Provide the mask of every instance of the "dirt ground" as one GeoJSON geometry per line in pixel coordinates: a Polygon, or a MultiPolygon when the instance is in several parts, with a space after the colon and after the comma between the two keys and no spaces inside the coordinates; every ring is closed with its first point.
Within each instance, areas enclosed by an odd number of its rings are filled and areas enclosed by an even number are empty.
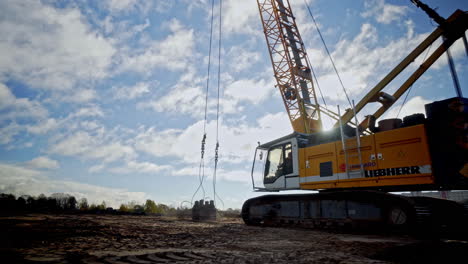
{"type": "Polygon", "coordinates": [[[424,239],[401,235],[339,233],[335,231],[287,228],[269,228],[245,226],[240,219],[230,219],[212,223],[199,223],[183,220],[149,216],[81,215],[27,215],[19,217],[0,217],[0,255],[3,263],[465,263],[468,256],[468,240],[455,240],[436,238],[424,239]]]}

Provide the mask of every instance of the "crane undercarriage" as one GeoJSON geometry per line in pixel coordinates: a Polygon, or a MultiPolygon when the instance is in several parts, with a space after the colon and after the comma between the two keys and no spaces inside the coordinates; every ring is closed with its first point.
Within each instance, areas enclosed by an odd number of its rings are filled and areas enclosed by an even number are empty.
{"type": "Polygon", "coordinates": [[[425,197],[409,197],[376,191],[354,190],[330,191],[312,194],[274,195],[265,195],[247,200],[242,209],[242,217],[245,223],[249,225],[274,226],[298,226],[310,228],[344,228],[357,229],[364,228],[368,230],[374,227],[381,230],[400,231],[425,231],[429,230],[436,231],[466,233],[467,229],[465,224],[468,219],[468,208],[454,201],[425,197]]]}

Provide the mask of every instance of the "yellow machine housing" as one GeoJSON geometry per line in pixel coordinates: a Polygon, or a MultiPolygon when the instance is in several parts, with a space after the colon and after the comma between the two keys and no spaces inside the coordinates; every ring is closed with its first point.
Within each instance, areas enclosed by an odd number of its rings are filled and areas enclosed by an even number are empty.
{"type": "Polygon", "coordinates": [[[360,155],[362,162],[360,162],[357,146],[352,146],[355,142],[354,138],[347,139],[345,144],[352,147],[347,148],[348,160],[348,172],[347,172],[345,155],[342,142],[338,141],[299,149],[300,189],[320,189],[343,188],[370,187],[405,185],[434,184],[431,168],[431,162],[424,124],[415,126],[392,130],[361,137],[360,155]],[[361,163],[363,172],[361,174],[361,163]]]}
{"type": "Polygon", "coordinates": [[[390,126],[373,127],[375,133],[356,136],[356,130],[346,125],[343,129],[335,128],[331,131],[308,134],[295,133],[261,145],[257,148],[268,152],[263,172],[265,191],[275,191],[300,189],[309,190],[346,189],[373,189],[391,191],[457,189],[468,189],[468,149],[466,127],[468,127],[468,99],[456,97],[426,105],[426,117],[422,114],[417,114],[406,117],[402,120],[396,119],[380,121],[384,124],[394,123],[394,127],[390,126]]]}

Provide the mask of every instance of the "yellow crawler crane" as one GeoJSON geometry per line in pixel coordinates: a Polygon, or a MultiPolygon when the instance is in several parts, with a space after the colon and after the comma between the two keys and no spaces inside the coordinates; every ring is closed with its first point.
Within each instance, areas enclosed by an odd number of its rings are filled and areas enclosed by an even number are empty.
{"type": "Polygon", "coordinates": [[[358,104],[341,115],[325,109],[318,104],[313,84],[310,63],[288,0],[257,0],[276,81],[292,125],[294,133],[258,146],[256,150],[252,171],[252,183],[255,191],[314,190],[320,193],[285,195],[266,195],[247,200],[242,207],[242,216],[246,224],[258,225],[299,224],[314,226],[375,224],[397,227],[426,226],[466,227],[467,213],[462,205],[452,201],[423,197],[406,197],[388,193],[392,192],[438,190],[468,190],[468,99],[462,97],[461,90],[457,88],[458,97],[426,104],[426,114],[415,114],[399,119],[382,120],[375,124],[376,120],[457,40],[463,37],[466,45],[465,33],[468,28],[468,13],[458,10],[445,20],[429,7],[417,0],[412,0],[440,25],[364,97],[358,104]],[[444,41],[405,82],[391,95],[382,91],[387,85],[425,50],[441,36],[444,41]],[[357,123],[356,114],[372,101],[382,105],[374,114],[370,115],[361,123],[357,123]],[[337,119],[336,127],[330,131],[321,131],[321,114],[337,119]],[[254,170],[262,172],[264,188],[255,186],[254,170]],[[264,160],[260,166],[258,159],[264,160]]]}

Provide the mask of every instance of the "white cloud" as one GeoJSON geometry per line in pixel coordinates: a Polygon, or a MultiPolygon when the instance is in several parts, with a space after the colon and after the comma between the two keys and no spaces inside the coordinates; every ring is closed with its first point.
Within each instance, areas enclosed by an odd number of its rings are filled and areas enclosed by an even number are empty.
{"type": "Polygon", "coordinates": [[[96,106],[89,106],[91,107],[87,107],[81,108],[70,116],[75,117],[87,117],[85,116],[92,117],[103,117],[104,115],[104,114],[100,107],[96,106]]]}
{"type": "Polygon", "coordinates": [[[60,167],[58,161],[51,159],[45,156],[42,156],[35,158],[27,162],[26,161],[26,165],[30,168],[35,169],[56,169],[60,167]]]}
{"type": "Polygon", "coordinates": [[[397,114],[399,119],[409,115],[417,113],[423,113],[425,116],[425,104],[427,104],[432,102],[435,100],[430,100],[422,97],[420,96],[415,96],[405,103],[405,105],[401,108],[402,102],[398,104],[393,105],[391,109],[386,112],[381,118],[381,119],[390,118],[397,118],[397,114]],[[401,109],[401,111],[398,115],[399,110],[401,109]]]}
{"type": "Polygon", "coordinates": [[[80,127],[81,127],[85,130],[89,131],[93,131],[101,128],[100,124],[94,121],[81,121],[80,123],[80,127]]]}
{"type": "Polygon", "coordinates": [[[62,155],[66,155],[68,156],[82,154],[93,148],[91,147],[97,144],[89,134],[85,132],[78,132],[69,136],[60,142],[51,147],[51,153],[56,153],[62,155]]]}
{"type": "Polygon", "coordinates": [[[137,135],[135,139],[135,147],[137,150],[145,152],[153,155],[157,157],[160,157],[168,155],[175,155],[171,149],[177,140],[178,135],[180,135],[182,131],[181,130],[169,129],[163,131],[159,131],[154,128],[155,127],[151,127],[145,130],[144,130],[137,135]]]}
{"type": "Polygon", "coordinates": [[[32,195],[36,196],[40,194],[50,195],[54,193],[66,193],[74,196],[78,199],[83,198],[87,198],[89,203],[100,203],[104,200],[107,205],[116,208],[122,203],[126,203],[132,201],[143,204],[145,200],[149,198],[148,194],[141,192],[133,192],[120,188],[111,188],[87,184],[64,180],[55,180],[51,179],[41,171],[26,168],[16,165],[4,164],[0,163],[0,193],[11,193],[17,195],[32,195]]]}
{"type": "Polygon", "coordinates": [[[120,15],[120,13],[127,13],[137,11],[141,14],[147,14],[153,9],[157,11],[162,10],[170,5],[167,0],[150,1],[142,0],[106,0],[105,3],[107,8],[115,15],[120,15]]]}
{"type": "MultiPolygon", "coordinates": [[[[174,5],[174,1],[170,0],[160,0],[156,2],[155,10],[160,13],[164,13],[168,11],[174,5]]],[[[192,2],[194,1],[189,1],[192,2]]]]}
{"type": "Polygon", "coordinates": [[[408,10],[408,6],[403,6],[388,4],[383,0],[367,0],[364,5],[365,11],[360,15],[365,18],[370,17],[375,18],[377,22],[385,24],[389,24],[394,21],[399,21],[402,16],[406,14],[408,10]]]}
{"type": "Polygon", "coordinates": [[[133,20],[121,20],[118,16],[114,16],[110,15],[102,20],[97,22],[101,29],[106,35],[111,36],[114,44],[123,45],[124,47],[119,52],[124,52],[130,48],[124,46],[133,40],[131,39],[141,33],[142,38],[146,37],[143,33],[149,28],[151,24],[148,18],[145,19],[144,22],[139,24],[134,22],[133,20]]]}
{"type": "Polygon", "coordinates": [[[4,84],[0,83],[0,109],[3,109],[9,106],[11,106],[15,104],[16,98],[11,92],[8,87],[7,88],[4,84]]]}
{"type": "Polygon", "coordinates": [[[48,113],[47,109],[43,107],[41,103],[27,98],[18,98],[12,93],[8,87],[1,83],[0,84],[0,109],[2,113],[0,116],[0,144],[8,144],[14,141],[14,137],[23,131],[27,131],[34,134],[43,134],[57,127],[57,123],[55,119],[47,117],[48,113]],[[27,125],[23,124],[27,121],[27,125]]]}
{"type": "Polygon", "coordinates": [[[227,56],[228,57],[227,61],[231,61],[230,62],[228,66],[232,69],[232,71],[236,73],[244,71],[250,69],[253,65],[254,64],[260,60],[260,53],[247,50],[247,49],[241,46],[235,46],[230,48],[228,53],[227,56]]]}
{"type": "Polygon", "coordinates": [[[109,171],[115,173],[122,173],[126,174],[131,173],[158,173],[171,169],[171,166],[165,165],[158,165],[150,162],[146,162],[128,161],[125,165],[125,166],[109,168],[109,171]]]}
{"type": "Polygon", "coordinates": [[[61,9],[56,9],[37,0],[27,1],[1,1],[0,6],[3,15],[0,19],[0,58],[0,76],[16,79],[27,83],[32,87],[61,90],[73,87],[78,81],[105,78],[108,74],[108,69],[111,64],[115,50],[110,41],[91,29],[78,9],[71,8],[61,9]]]}
{"type": "Polygon", "coordinates": [[[35,134],[44,134],[52,130],[57,128],[59,125],[59,124],[56,119],[52,118],[47,118],[47,119],[39,121],[36,125],[26,125],[26,128],[28,132],[35,134]]]}
{"type": "MultiPolygon", "coordinates": [[[[244,122],[237,119],[235,123],[227,122],[222,122],[219,129],[220,133],[220,160],[226,163],[232,163],[237,164],[251,160],[251,156],[254,150],[257,145],[257,141],[266,142],[288,134],[292,132],[290,122],[287,115],[283,112],[275,114],[267,114],[258,120],[254,126],[249,126],[244,122]]],[[[143,129],[136,137],[135,142],[135,149],[152,155],[156,157],[176,157],[189,164],[197,164],[200,160],[200,156],[201,142],[203,134],[203,121],[199,121],[189,126],[184,130],[177,130],[171,129],[158,131],[153,127],[147,129],[143,129]]],[[[207,124],[206,130],[207,132],[207,138],[205,148],[205,160],[210,161],[214,155],[216,122],[212,121],[207,124]]]]}
{"type": "Polygon", "coordinates": [[[240,79],[233,82],[227,85],[224,95],[228,98],[232,98],[236,101],[248,101],[254,104],[260,103],[271,97],[271,96],[275,90],[274,84],[274,80],[272,77],[268,82],[264,79],[240,79]]]}
{"type": "MultiPolygon", "coordinates": [[[[369,24],[362,24],[360,33],[352,39],[343,38],[338,42],[332,55],[348,93],[352,99],[361,96],[374,85],[389,71],[401,61],[404,57],[408,55],[408,47],[415,47],[427,37],[427,33],[418,34],[414,35],[412,31],[411,22],[407,22],[407,34],[401,37],[390,41],[386,41],[383,45],[378,44],[380,39],[377,31],[375,27],[369,24]]],[[[349,107],[340,85],[330,63],[316,65],[321,72],[318,76],[320,85],[325,97],[328,97],[328,102],[332,101],[344,104],[349,107]]],[[[419,64],[420,58],[415,63],[411,64],[408,69],[415,69],[419,64]]],[[[400,76],[406,75],[404,71],[400,76]]]]}
{"type": "Polygon", "coordinates": [[[14,140],[14,136],[18,135],[21,132],[22,128],[22,127],[15,122],[12,122],[5,126],[1,126],[0,129],[0,144],[7,144],[13,141],[14,140]]]}
{"type": "Polygon", "coordinates": [[[118,160],[122,158],[127,158],[132,157],[135,155],[132,147],[124,145],[119,142],[114,142],[96,146],[90,153],[84,153],[85,157],[102,160],[105,163],[113,162],[118,160]]]}
{"type": "Polygon", "coordinates": [[[106,131],[97,131],[98,135],[93,135],[88,132],[82,131],[78,131],[73,134],[64,138],[50,147],[49,152],[51,153],[69,156],[75,156],[84,158],[88,160],[98,160],[104,163],[114,162],[121,159],[129,159],[134,157],[135,155],[133,148],[117,141],[113,141],[114,139],[106,137],[106,131]]]}
{"type": "Polygon", "coordinates": [[[96,91],[92,89],[77,89],[71,93],[67,93],[67,94],[61,96],[61,100],[66,101],[64,102],[84,103],[91,101],[98,98],[99,97],[96,91]]]}
{"type": "Polygon", "coordinates": [[[204,96],[202,93],[201,87],[184,87],[178,86],[170,93],[166,95],[161,99],[158,99],[151,101],[139,104],[139,107],[143,109],[148,108],[158,112],[171,112],[177,114],[190,114],[196,116],[202,115],[205,102],[204,96]],[[181,89],[188,96],[181,96],[181,89]]]}
{"type": "Polygon", "coordinates": [[[132,86],[127,86],[113,87],[112,91],[114,94],[114,98],[117,99],[132,99],[143,96],[145,94],[149,93],[150,91],[150,87],[151,83],[147,82],[139,82],[132,86]]]}
{"type": "MultiPolygon", "coordinates": [[[[458,39],[450,48],[450,52],[452,57],[455,62],[460,59],[465,59],[466,57],[466,53],[464,44],[462,39],[458,39]]],[[[444,53],[432,66],[431,68],[436,69],[441,69],[445,67],[448,69],[448,59],[446,54],[444,53]]],[[[438,40],[437,45],[437,46],[441,44],[443,42],[438,40]]],[[[432,53],[435,49],[435,45],[437,44],[433,44],[432,53]]]]}
{"type": "Polygon", "coordinates": [[[186,68],[194,56],[194,47],[195,43],[194,38],[194,33],[193,29],[186,29],[178,20],[174,19],[168,23],[168,27],[171,32],[165,39],[158,41],[154,41],[146,48],[141,52],[139,52],[122,56],[122,63],[119,71],[132,71],[142,73],[148,73],[157,68],[161,68],[171,70],[180,70],[186,68]]]}
{"type": "Polygon", "coordinates": [[[108,0],[107,3],[110,9],[118,11],[133,9],[139,1],[140,0],[108,0]]]}
{"type": "Polygon", "coordinates": [[[28,118],[44,118],[48,115],[48,111],[37,101],[32,101],[27,98],[18,98],[11,92],[9,88],[2,83],[0,83],[0,110],[4,110],[4,112],[0,118],[0,121],[9,119],[28,118]]]}
{"type": "Polygon", "coordinates": [[[30,169],[15,165],[0,163],[0,193],[8,193],[19,194],[18,189],[22,189],[27,188],[32,191],[37,190],[38,194],[42,191],[37,189],[38,185],[42,180],[40,171],[30,169]]]}
{"type": "MultiPolygon", "coordinates": [[[[247,169],[243,170],[239,170],[231,169],[227,170],[222,168],[218,168],[216,175],[217,180],[225,180],[235,182],[251,183],[251,172],[247,169]]],[[[198,166],[192,166],[190,167],[186,167],[171,171],[171,174],[175,176],[199,176],[199,170],[198,166]]],[[[214,169],[212,164],[206,164],[209,165],[205,167],[205,175],[204,182],[207,183],[213,179],[213,175],[214,169]]],[[[223,164],[218,164],[221,165],[223,164]]]]}
{"type": "Polygon", "coordinates": [[[223,2],[223,31],[227,33],[249,33],[257,35],[261,31],[259,21],[258,7],[256,1],[248,1],[228,0],[223,2]],[[256,26],[255,28],[252,26],[256,26]]]}
{"type": "Polygon", "coordinates": [[[155,98],[151,100],[138,103],[137,106],[140,109],[151,109],[157,112],[163,112],[175,114],[188,114],[192,116],[199,117],[203,114],[205,105],[205,93],[201,85],[201,79],[196,77],[193,73],[183,74],[178,83],[173,86],[166,89],[169,92],[164,92],[155,98]]]}

